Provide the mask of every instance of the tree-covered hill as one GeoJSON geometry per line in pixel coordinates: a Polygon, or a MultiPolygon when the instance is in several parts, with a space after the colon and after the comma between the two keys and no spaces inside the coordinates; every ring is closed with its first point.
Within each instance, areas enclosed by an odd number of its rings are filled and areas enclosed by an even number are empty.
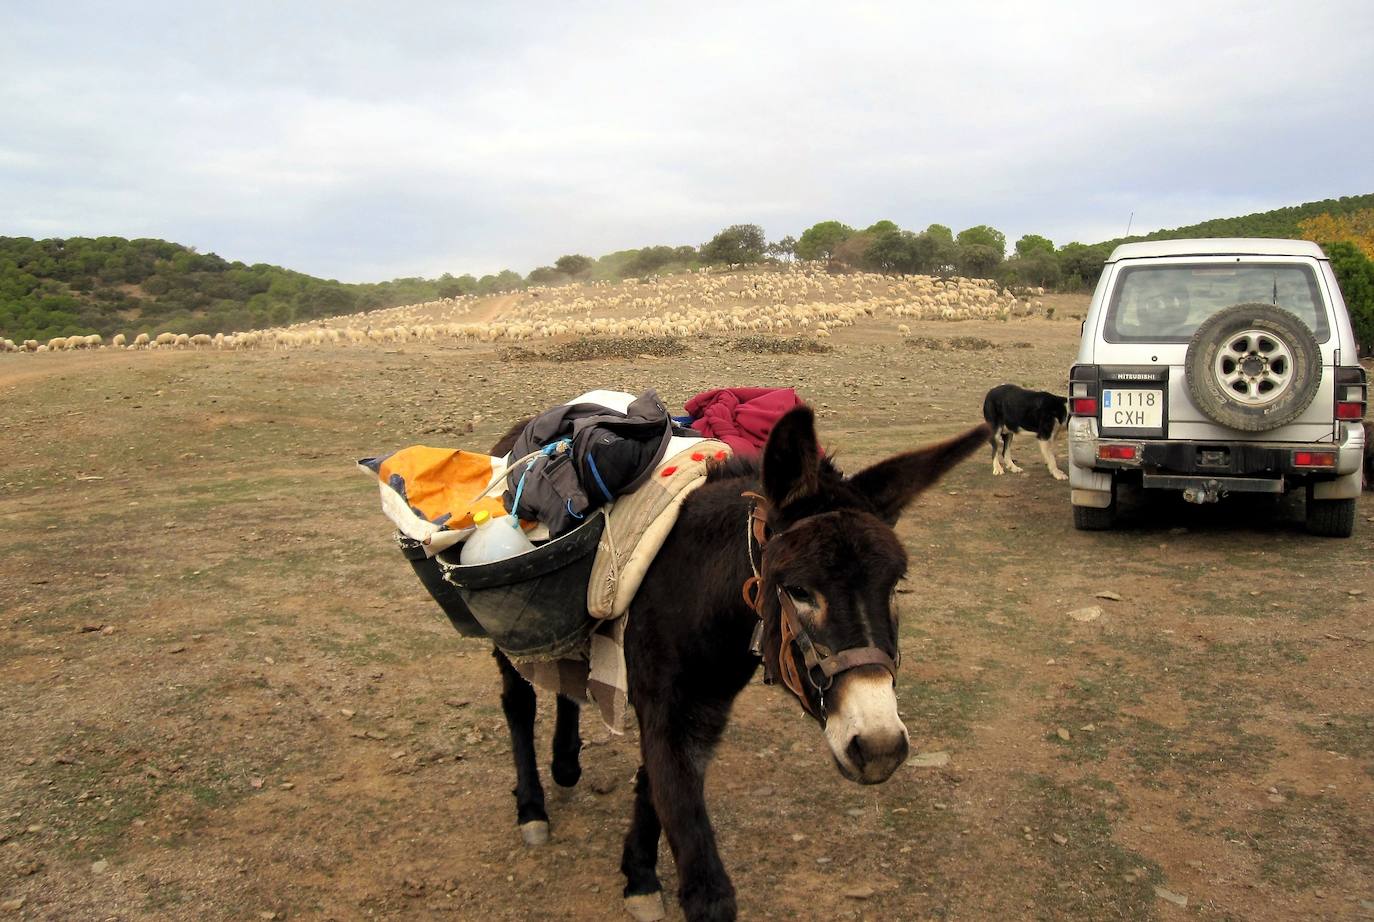
{"type": "Polygon", "coordinates": [[[267,264],[245,265],[162,240],[109,237],[35,240],[21,237],[0,237],[0,333],[13,339],[40,339],[77,333],[154,332],[161,330],[214,333],[248,329],[437,298],[451,280],[400,279],[385,283],[358,285],[325,280],[267,264]]]}
{"type": "MultiPolygon", "coordinates": [[[[1027,233],[1008,251],[1008,241],[998,229],[980,224],[957,232],[936,223],[921,231],[905,230],[887,219],[859,229],[834,220],[822,221],[800,235],[769,243],[760,225],[736,223],[699,246],[652,246],[609,253],[599,258],[570,253],[523,276],[512,269],[481,277],[444,275],[437,279],[407,278],[372,284],[344,284],[265,264],[246,265],[166,241],[112,237],[52,239],[0,237],[0,336],[19,340],[94,333],[229,333],[442,298],[586,281],[613,280],[722,265],[793,259],[824,260],[834,269],[994,278],[1006,285],[1041,286],[1077,290],[1094,285],[1113,246],[1126,241],[1219,236],[1306,237],[1327,246],[1348,242],[1356,245],[1355,255],[1341,262],[1341,285],[1356,287],[1352,271],[1374,284],[1374,264],[1361,260],[1374,207],[1374,193],[1327,200],[1093,244],[1071,242],[1058,247],[1046,237],[1027,233]]],[[[1361,301],[1357,312],[1374,311],[1361,301]]]]}
{"type": "Polygon", "coordinates": [[[1282,238],[1302,238],[1300,224],[1305,220],[1324,215],[1336,216],[1374,208],[1374,193],[1324,200],[1236,217],[1214,219],[1192,225],[1156,231],[1148,234],[1119,238],[1102,244],[1108,247],[1127,242],[1193,238],[1241,237],[1282,238]]]}

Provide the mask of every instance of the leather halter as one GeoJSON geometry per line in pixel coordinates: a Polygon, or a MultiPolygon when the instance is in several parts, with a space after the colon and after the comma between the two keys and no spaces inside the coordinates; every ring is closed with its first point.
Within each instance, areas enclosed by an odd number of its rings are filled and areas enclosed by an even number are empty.
{"type": "MultiPolygon", "coordinates": [[[[801,621],[792,598],[780,587],[776,587],[780,613],[780,646],[778,658],[779,676],[771,675],[764,657],[764,683],[772,684],[779,680],[798,698],[806,712],[825,724],[825,692],[829,690],[836,675],[860,665],[878,665],[887,670],[895,683],[895,675],[900,662],[900,652],[895,660],[884,651],[874,646],[851,647],[835,653],[812,640],[801,621]],[[820,702],[819,710],[812,702],[803,685],[803,674],[815,690],[820,702]],[[816,669],[824,678],[819,682],[815,677],[816,669]]],[[[752,654],[761,657],[765,614],[764,581],[760,571],[764,547],[772,537],[769,524],[770,506],[766,498],[750,490],[741,494],[752,501],[748,530],[748,555],[753,574],[745,580],[742,589],[744,600],[758,617],[750,647],[752,654]],[[758,563],[755,562],[755,544],[758,549],[758,563]]]]}

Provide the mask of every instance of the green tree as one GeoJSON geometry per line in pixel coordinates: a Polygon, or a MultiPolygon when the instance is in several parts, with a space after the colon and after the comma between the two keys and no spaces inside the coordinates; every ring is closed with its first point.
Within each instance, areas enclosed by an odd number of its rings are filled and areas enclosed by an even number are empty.
{"type": "Polygon", "coordinates": [[[1374,264],[1355,243],[1343,241],[1324,245],[1349,312],[1356,339],[1363,355],[1374,354],[1374,264]]]}
{"type": "Polygon", "coordinates": [[[997,263],[1005,258],[1006,246],[1005,236],[994,228],[986,225],[978,225],[959,232],[955,239],[955,243],[961,247],[976,246],[986,247],[995,252],[997,263]]]}
{"type": "Polygon", "coordinates": [[[899,226],[894,222],[890,220],[883,219],[876,222],[864,230],[875,237],[887,233],[900,231],[899,226]]]}
{"type": "Polygon", "coordinates": [[[701,257],[706,263],[721,264],[743,264],[759,262],[763,259],[767,243],[763,230],[759,225],[749,224],[737,224],[726,228],[701,247],[701,257]]]}
{"type": "Polygon", "coordinates": [[[1084,245],[1075,241],[1061,247],[1057,254],[1060,269],[1061,285],[1070,289],[1095,286],[1103,270],[1105,261],[1112,248],[1111,244],[1084,245]]]}
{"type": "Polygon", "coordinates": [[[892,230],[874,235],[871,243],[865,252],[865,263],[879,271],[909,274],[922,271],[934,244],[929,238],[906,231],[892,230]]]}
{"type": "Polygon", "coordinates": [[[846,224],[842,224],[838,221],[821,221],[801,232],[801,239],[797,240],[797,260],[828,260],[835,255],[835,249],[851,237],[856,230],[846,224]]]}
{"type": "Polygon", "coordinates": [[[1024,258],[1036,253],[1047,253],[1052,256],[1056,251],[1052,241],[1042,236],[1031,234],[1026,234],[1015,243],[1015,252],[1018,257],[1024,258]]]}
{"type": "Polygon", "coordinates": [[[795,247],[796,257],[802,260],[830,260],[838,247],[854,233],[854,229],[836,220],[830,220],[817,223],[803,232],[795,247]]]}
{"type": "Polygon", "coordinates": [[[579,277],[590,270],[594,262],[591,258],[580,254],[570,254],[559,257],[554,264],[556,270],[571,278],[579,277]]]}

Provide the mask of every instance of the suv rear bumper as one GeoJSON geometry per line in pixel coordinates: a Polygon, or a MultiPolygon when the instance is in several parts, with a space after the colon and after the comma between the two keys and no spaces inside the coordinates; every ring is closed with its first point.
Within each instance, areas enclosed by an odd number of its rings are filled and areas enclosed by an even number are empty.
{"type": "Polygon", "coordinates": [[[1099,437],[1096,419],[1079,417],[1069,421],[1070,482],[1074,505],[1105,507],[1110,503],[1112,483],[1121,472],[1138,472],[1145,487],[1184,489],[1215,481],[1232,491],[1280,492],[1296,484],[1313,484],[1320,498],[1346,498],[1358,496],[1365,434],[1359,424],[1338,423],[1341,439],[1340,443],[1281,443],[1112,438],[1099,437]],[[1329,452],[1336,451],[1335,466],[1322,468],[1298,465],[1296,456],[1301,452],[1329,452]],[[1108,460],[1098,457],[1102,445],[1135,446],[1136,457],[1129,460],[1108,460]]]}

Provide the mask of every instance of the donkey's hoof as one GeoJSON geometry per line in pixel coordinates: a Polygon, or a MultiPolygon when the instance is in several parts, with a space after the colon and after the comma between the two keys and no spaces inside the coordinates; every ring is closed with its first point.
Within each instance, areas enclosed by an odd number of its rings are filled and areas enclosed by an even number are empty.
{"type": "Polygon", "coordinates": [[[625,898],[625,907],[630,916],[637,922],[657,922],[665,918],[665,912],[661,892],[633,895],[625,898]]]}
{"type": "Polygon", "coordinates": [[[545,821],[531,821],[519,825],[522,839],[527,846],[539,846],[547,844],[549,840],[549,823],[545,821]]]}

